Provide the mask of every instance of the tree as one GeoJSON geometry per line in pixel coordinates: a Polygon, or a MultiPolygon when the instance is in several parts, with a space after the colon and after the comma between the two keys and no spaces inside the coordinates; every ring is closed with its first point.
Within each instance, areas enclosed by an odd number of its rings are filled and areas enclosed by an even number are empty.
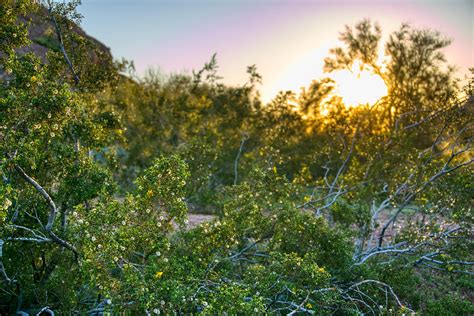
{"type": "Polygon", "coordinates": [[[110,172],[93,162],[87,152],[92,148],[103,148],[116,138],[119,125],[113,114],[100,108],[95,101],[94,94],[108,84],[115,75],[115,71],[108,56],[84,50],[90,43],[70,31],[71,19],[75,17],[75,4],[55,4],[50,1],[47,9],[32,1],[3,1],[0,8],[1,64],[6,76],[1,80],[0,99],[0,141],[2,183],[0,194],[2,209],[0,218],[1,232],[0,271],[5,287],[1,295],[2,305],[19,308],[42,302],[47,295],[61,297],[72,293],[73,285],[59,286],[56,276],[57,270],[63,270],[68,266],[75,270],[81,255],[76,245],[71,242],[69,218],[74,206],[82,204],[87,205],[101,193],[113,191],[110,172]],[[50,22],[57,35],[59,50],[48,51],[46,63],[31,53],[22,54],[19,48],[29,44],[27,22],[19,22],[20,17],[27,19],[30,14],[37,14],[50,22]],[[83,55],[94,54],[102,66],[82,67],[89,57],[83,55]]]}

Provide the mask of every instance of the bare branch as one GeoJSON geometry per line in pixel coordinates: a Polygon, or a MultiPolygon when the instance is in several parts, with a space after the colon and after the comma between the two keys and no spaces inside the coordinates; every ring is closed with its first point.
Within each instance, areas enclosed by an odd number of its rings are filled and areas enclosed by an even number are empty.
{"type": "Polygon", "coordinates": [[[70,250],[74,253],[76,260],[78,256],[78,253],[74,246],[65,241],[57,236],[52,230],[58,210],[54,202],[48,193],[44,189],[42,186],[37,183],[34,179],[27,175],[25,171],[19,166],[15,164],[14,168],[20,175],[23,179],[34,187],[47,202],[50,207],[50,212],[48,217],[48,221],[45,227],[45,230],[49,235],[53,241],[66,248],[70,250]]]}
{"type": "MultiPolygon", "coordinates": [[[[314,311],[305,309],[304,306],[308,300],[311,293],[312,292],[309,292],[303,301],[298,305],[296,307],[294,310],[287,314],[289,316],[294,315],[299,311],[301,311],[306,312],[310,314],[314,314],[314,311]]],[[[297,304],[292,303],[291,305],[293,306],[297,304]]]]}
{"type": "Polygon", "coordinates": [[[399,306],[402,307],[403,305],[400,301],[398,297],[393,290],[389,285],[380,281],[374,280],[368,279],[370,280],[364,280],[354,284],[350,286],[347,290],[348,291],[352,290],[362,285],[367,284],[375,284],[384,288],[387,289],[394,298],[399,306]]]}
{"type": "Polygon", "coordinates": [[[48,1],[48,7],[49,5],[48,11],[52,22],[55,28],[57,38],[59,42],[60,49],[73,76],[76,85],[78,85],[80,81],[80,80],[67,53],[65,49],[63,40],[62,35],[59,24],[58,24],[53,11],[53,1],[49,0],[48,1]]]}
{"type": "Polygon", "coordinates": [[[52,229],[56,216],[58,210],[54,202],[48,193],[44,190],[42,186],[37,183],[34,179],[27,175],[23,169],[19,166],[15,164],[14,168],[20,175],[23,179],[34,187],[47,202],[50,207],[50,211],[47,224],[44,229],[49,233],[52,229]]]}
{"type": "MultiPolygon", "coordinates": [[[[311,195],[310,200],[297,207],[299,208],[304,207],[308,205],[315,209],[315,214],[320,217],[321,212],[329,208],[336,203],[340,196],[344,195],[354,188],[346,188],[342,187],[342,183],[338,185],[341,176],[347,168],[354,152],[356,142],[359,132],[359,127],[358,125],[354,134],[349,151],[341,166],[339,168],[333,180],[329,183],[328,176],[331,169],[327,166],[322,166],[326,171],[324,176],[324,180],[326,184],[326,187],[314,187],[311,195]],[[322,197],[315,200],[314,197],[318,189],[327,190],[327,193],[322,197]],[[314,204],[318,203],[323,201],[326,203],[321,206],[315,206],[314,204]]],[[[332,222],[331,216],[329,216],[329,222],[332,222]]]]}
{"type": "Polygon", "coordinates": [[[49,306],[45,306],[47,307],[43,307],[36,315],[37,316],[43,315],[43,313],[50,314],[48,315],[54,316],[55,314],[50,308],[49,306]]]}
{"type": "Polygon", "coordinates": [[[378,248],[378,247],[365,252],[359,256],[361,258],[355,264],[354,262],[354,266],[362,265],[364,263],[370,258],[376,255],[387,254],[393,254],[393,253],[397,254],[412,253],[420,247],[426,244],[427,243],[421,243],[414,246],[402,249],[397,249],[402,245],[406,245],[406,241],[401,243],[394,246],[390,246],[383,248],[378,248]]]}
{"type": "MultiPolygon", "coordinates": [[[[464,148],[458,151],[454,151],[454,145],[453,150],[450,156],[440,170],[426,181],[419,186],[415,189],[402,201],[401,205],[397,207],[397,210],[393,216],[386,222],[381,231],[378,242],[378,247],[381,247],[384,239],[387,228],[393,223],[394,223],[399,215],[414,198],[423,191],[431,184],[435,181],[443,176],[452,172],[458,169],[469,165],[474,162],[474,157],[464,162],[460,163],[455,166],[451,167],[449,165],[454,159],[470,149],[470,147],[464,148]]],[[[394,195],[394,197],[398,195],[404,187],[400,186],[397,190],[394,195]]],[[[408,183],[408,180],[414,176],[415,172],[413,172],[404,183],[404,185],[408,183]]]]}
{"type": "Polygon", "coordinates": [[[12,279],[7,275],[3,262],[2,257],[3,259],[3,250],[4,240],[0,239],[0,275],[3,277],[4,281],[8,284],[13,283],[17,282],[16,281],[12,279]]]}
{"type": "Polygon", "coordinates": [[[239,160],[242,153],[243,148],[244,144],[248,138],[249,137],[245,134],[242,138],[240,145],[239,150],[235,159],[234,164],[234,185],[238,184],[237,183],[238,175],[238,160],[239,160]]]}

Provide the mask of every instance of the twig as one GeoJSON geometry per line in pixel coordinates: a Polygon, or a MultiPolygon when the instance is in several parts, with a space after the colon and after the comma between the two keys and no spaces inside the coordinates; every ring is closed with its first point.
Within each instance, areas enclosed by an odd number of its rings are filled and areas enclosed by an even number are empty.
{"type": "Polygon", "coordinates": [[[234,185],[238,184],[237,183],[238,175],[238,161],[241,155],[243,148],[244,144],[248,138],[247,134],[246,136],[245,134],[242,138],[240,145],[239,150],[235,159],[234,164],[234,185]]]}
{"type": "Polygon", "coordinates": [[[78,85],[80,81],[80,80],[67,53],[65,49],[61,31],[53,12],[53,2],[50,0],[48,0],[48,4],[49,6],[48,10],[51,20],[54,25],[57,37],[57,38],[59,42],[60,49],[73,76],[76,85],[78,85]]]}

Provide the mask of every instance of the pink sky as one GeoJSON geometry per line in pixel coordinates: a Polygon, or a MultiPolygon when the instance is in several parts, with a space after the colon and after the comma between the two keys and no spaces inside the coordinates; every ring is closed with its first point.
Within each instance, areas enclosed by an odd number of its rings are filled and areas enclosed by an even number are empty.
{"type": "Polygon", "coordinates": [[[238,84],[246,81],[245,68],[254,63],[263,77],[263,84],[260,89],[264,100],[268,101],[280,90],[296,90],[322,75],[322,60],[327,54],[329,48],[337,44],[338,35],[346,24],[352,25],[365,18],[379,22],[385,35],[399,27],[401,23],[408,22],[417,27],[435,29],[454,41],[446,51],[450,63],[458,66],[460,76],[467,74],[467,68],[474,65],[474,0],[438,0],[358,1],[240,0],[174,0],[83,0],[79,11],[85,16],[82,25],[87,32],[109,46],[117,59],[123,57],[133,60],[140,75],[149,67],[158,68],[165,73],[187,71],[200,68],[216,52],[221,74],[227,84],[238,84]]]}

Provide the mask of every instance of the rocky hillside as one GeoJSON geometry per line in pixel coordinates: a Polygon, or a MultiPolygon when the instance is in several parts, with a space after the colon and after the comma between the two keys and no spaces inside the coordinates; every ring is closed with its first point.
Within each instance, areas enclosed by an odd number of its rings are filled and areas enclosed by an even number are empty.
{"type": "MultiPolygon", "coordinates": [[[[49,50],[60,50],[60,44],[56,34],[54,25],[49,16],[47,9],[43,7],[38,10],[38,12],[28,14],[28,15],[19,18],[19,23],[24,23],[28,25],[29,39],[31,40],[31,44],[25,47],[18,49],[18,52],[23,53],[27,53],[32,52],[38,56],[43,60],[45,60],[46,54],[49,50]]],[[[91,42],[97,50],[111,57],[110,48],[105,45],[101,42],[87,34],[80,26],[75,23],[72,23],[72,32],[91,42]]],[[[93,55],[91,60],[97,60],[93,55]]],[[[0,66],[0,77],[2,74],[2,70],[0,66]]],[[[65,50],[69,50],[67,46],[65,50]]]]}

